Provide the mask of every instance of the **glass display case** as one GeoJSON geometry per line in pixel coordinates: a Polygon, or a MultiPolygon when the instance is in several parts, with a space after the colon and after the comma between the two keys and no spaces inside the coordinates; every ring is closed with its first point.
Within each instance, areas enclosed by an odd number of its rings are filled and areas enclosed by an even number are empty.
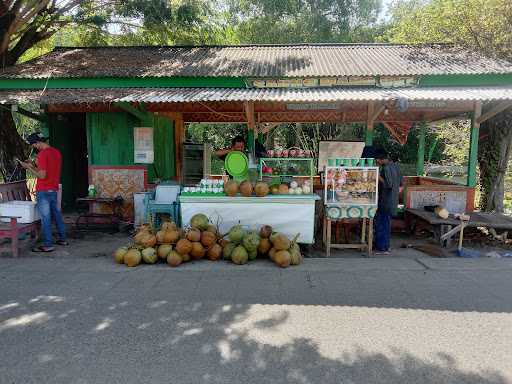
{"type": "Polygon", "coordinates": [[[361,167],[339,166],[327,166],[325,169],[325,193],[324,200],[326,205],[366,206],[376,206],[378,193],[378,167],[361,167]]]}
{"type": "Polygon", "coordinates": [[[270,184],[286,183],[296,189],[301,187],[301,193],[305,185],[306,188],[304,192],[306,194],[313,193],[313,178],[316,172],[313,158],[277,158],[259,158],[259,179],[267,182],[270,184]]]}

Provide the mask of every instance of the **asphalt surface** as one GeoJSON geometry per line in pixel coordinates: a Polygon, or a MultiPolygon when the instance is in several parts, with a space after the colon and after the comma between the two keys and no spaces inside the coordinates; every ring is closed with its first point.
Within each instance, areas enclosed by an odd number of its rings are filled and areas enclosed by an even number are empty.
{"type": "Polygon", "coordinates": [[[491,384],[512,383],[512,260],[410,259],[309,259],[301,266],[283,270],[263,261],[244,266],[204,261],[174,269],[165,265],[145,266],[133,269],[113,264],[110,258],[26,258],[0,258],[0,383],[192,383],[348,383],[353,384],[386,383],[466,383],[491,384]]]}

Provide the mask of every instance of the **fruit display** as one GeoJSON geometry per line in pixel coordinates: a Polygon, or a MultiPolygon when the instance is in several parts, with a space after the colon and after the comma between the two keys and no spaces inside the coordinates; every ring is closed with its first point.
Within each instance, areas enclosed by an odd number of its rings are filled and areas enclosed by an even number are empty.
{"type": "Polygon", "coordinates": [[[218,261],[222,259],[238,265],[244,265],[258,257],[269,258],[280,267],[286,267],[299,264],[304,260],[296,241],[299,235],[291,240],[283,234],[274,232],[271,226],[265,225],[257,230],[252,230],[240,225],[235,225],[224,235],[220,234],[217,227],[209,222],[208,217],[203,214],[197,214],[192,217],[188,226],[184,229],[177,228],[176,224],[171,222],[163,222],[158,232],[146,224],[138,228],[133,238],[133,245],[118,248],[114,253],[114,261],[119,264],[124,264],[129,267],[135,267],[141,264],[156,264],[159,260],[174,268],[192,260],[198,261],[204,259],[212,261],[218,261]]]}
{"type": "Polygon", "coordinates": [[[377,168],[366,167],[351,168],[353,167],[327,167],[325,179],[326,191],[326,201],[331,203],[360,204],[376,204],[377,192],[377,168]]]}

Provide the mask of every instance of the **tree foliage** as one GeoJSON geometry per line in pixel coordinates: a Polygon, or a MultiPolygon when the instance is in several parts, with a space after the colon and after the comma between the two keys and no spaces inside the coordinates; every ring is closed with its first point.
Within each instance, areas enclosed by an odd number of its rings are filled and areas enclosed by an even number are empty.
{"type": "Polygon", "coordinates": [[[375,30],[378,26],[377,21],[381,6],[381,0],[285,0],[281,1],[267,0],[228,0],[231,22],[235,27],[238,38],[241,43],[316,43],[343,42],[372,41],[375,36],[375,30]]]}

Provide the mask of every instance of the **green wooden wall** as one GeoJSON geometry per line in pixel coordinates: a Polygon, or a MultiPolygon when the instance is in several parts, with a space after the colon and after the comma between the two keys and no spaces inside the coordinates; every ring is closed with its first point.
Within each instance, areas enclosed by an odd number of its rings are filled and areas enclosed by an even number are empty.
{"type": "Polygon", "coordinates": [[[113,165],[117,166],[128,165],[134,165],[134,151],[133,128],[139,126],[152,126],[154,130],[154,164],[147,165],[148,173],[148,178],[150,182],[156,177],[165,180],[175,177],[175,156],[174,127],[173,122],[166,118],[153,115],[147,121],[143,122],[128,113],[120,112],[111,113],[88,113],[86,122],[88,142],[89,164],[94,165],[113,165]]]}

